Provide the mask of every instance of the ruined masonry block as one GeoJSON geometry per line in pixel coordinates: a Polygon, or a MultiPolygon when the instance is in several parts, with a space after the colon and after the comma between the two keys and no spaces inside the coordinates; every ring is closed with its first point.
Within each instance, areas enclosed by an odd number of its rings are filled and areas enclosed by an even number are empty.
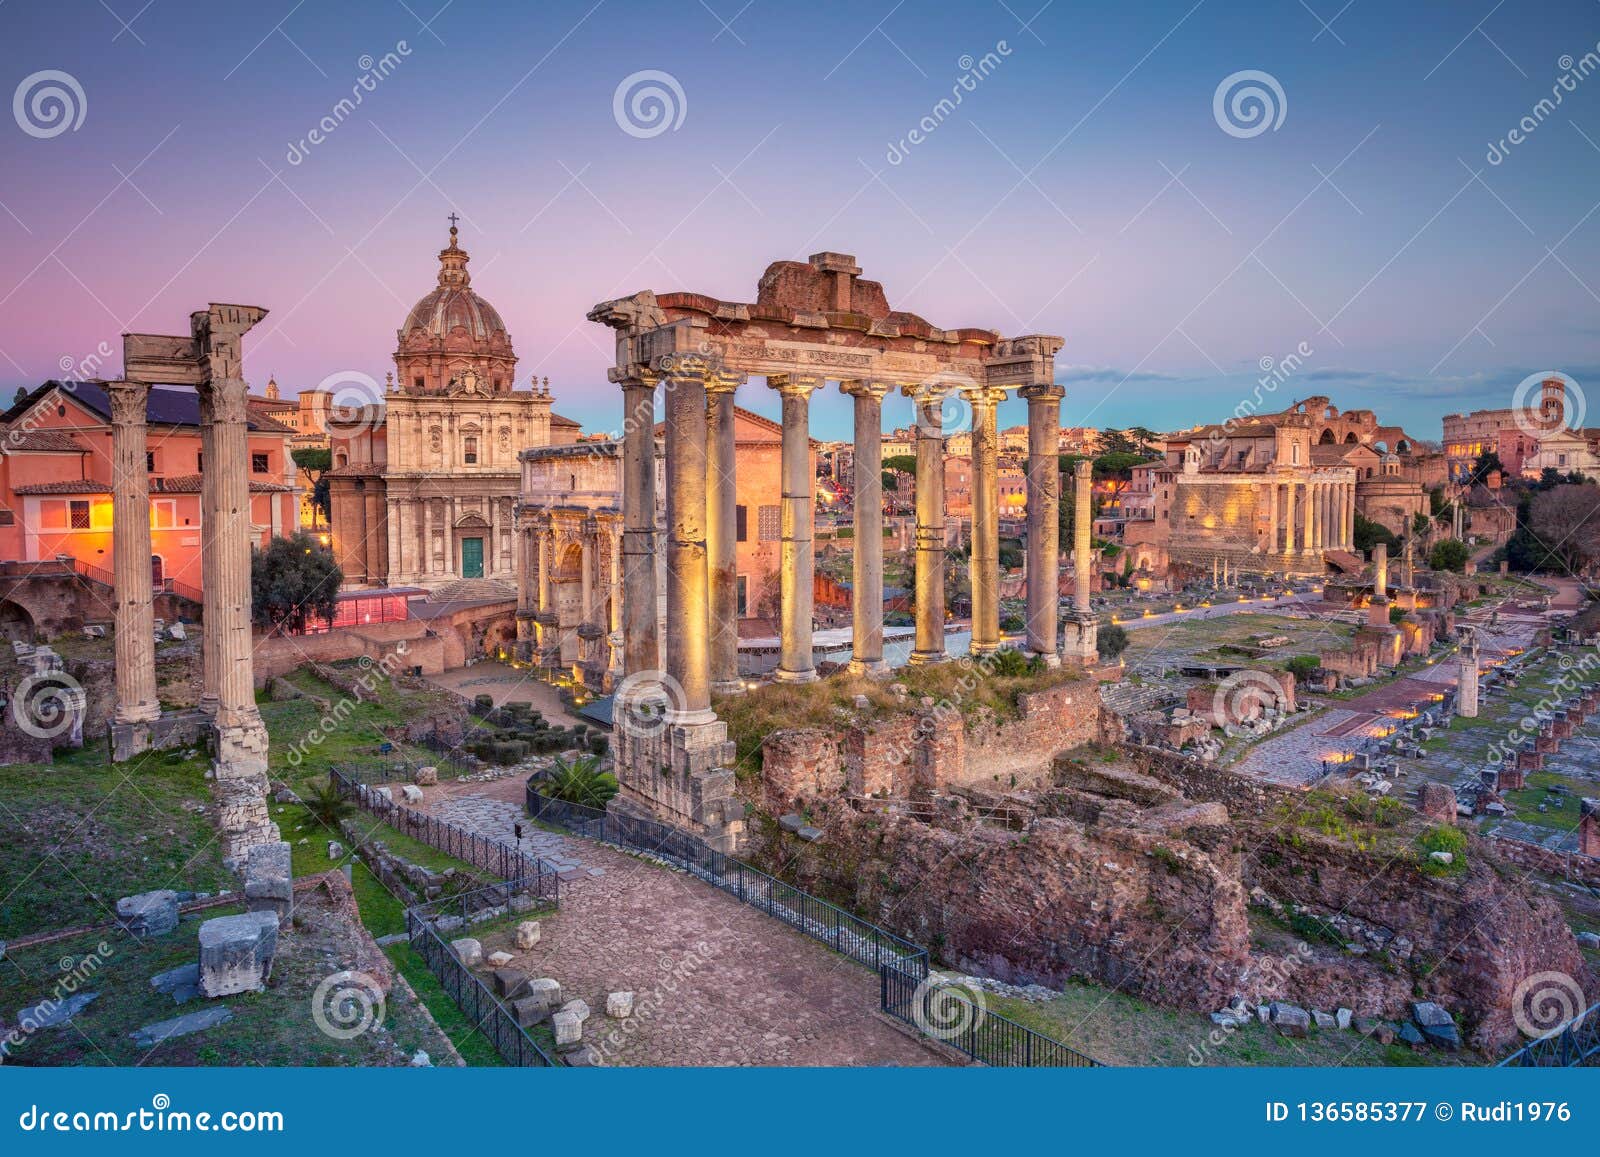
{"type": "Polygon", "coordinates": [[[557,1048],[574,1047],[581,1043],[583,1021],[573,1012],[562,1010],[554,1014],[553,1022],[557,1048]]]}
{"type": "Polygon", "coordinates": [[[633,1012],[634,992],[614,992],[607,995],[606,1010],[608,1016],[619,1019],[627,1018],[633,1012]]]}
{"type": "Polygon", "coordinates": [[[246,855],[244,892],[248,909],[252,912],[269,911],[276,914],[280,928],[287,928],[292,920],[293,901],[292,848],[286,841],[277,841],[251,847],[246,855]]]}
{"type": "Polygon", "coordinates": [[[176,892],[163,889],[118,899],[116,907],[119,920],[131,935],[139,937],[160,936],[175,931],[179,921],[179,900],[176,892]]]}
{"type": "Polygon", "coordinates": [[[200,962],[199,980],[201,993],[210,998],[262,989],[269,978],[277,944],[278,921],[274,912],[263,911],[210,919],[199,928],[200,962]]]}
{"type": "Polygon", "coordinates": [[[522,951],[530,950],[539,943],[541,936],[541,927],[538,921],[523,921],[518,925],[515,935],[515,943],[517,948],[522,951]]]}
{"type": "Polygon", "coordinates": [[[481,944],[478,940],[471,938],[462,938],[451,942],[451,947],[463,965],[470,968],[479,965],[483,960],[483,956],[481,944]]]}

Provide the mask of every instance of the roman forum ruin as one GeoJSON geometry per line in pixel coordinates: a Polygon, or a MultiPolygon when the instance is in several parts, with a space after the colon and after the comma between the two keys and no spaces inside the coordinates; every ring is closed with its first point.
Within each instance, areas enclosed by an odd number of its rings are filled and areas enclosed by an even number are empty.
{"type": "Polygon", "coordinates": [[[124,334],[124,379],[105,384],[112,401],[115,629],[115,707],[112,731],[114,760],[123,761],[150,749],[192,743],[208,729],[213,739],[213,772],[225,862],[241,866],[252,847],[278,843],[278,831],[268,815],[267,733],[254,698],[247,420],[248,385],[242,374],[242,338],[267,315],[261,307],[215,303],[192,314],[190,336],[124,334]],[[164,715],[157,700],[146,437],[148,395],[152,384],[193,386],[198,392],[202,441],[203,691],[198,710],[164,715]]]}
{"type": "MultiPolygon", "coordinates": [[[[944,405],[959,396],[973,414],[972,654],[998,650],[997,405],[1013,388],[1029,401],[1027,652],[1057,663],[1059,629],[1056,592],[1058,503],[1056,442],[1064,389],[1054,383],[1054,358],[1064,339],[1046,334],[1006,338],[985,328],[937,329],[916,315],[890,309],[881,284],[863,279],[853,256],[824,251],[803,262],[775,261],[761,278],[755,303],[727,302],[703,294],[643,292],[595,306],[587,316],[616,333],[616,364],[608,373],[624,395],[623,691],[616,726],[618,777],[626,796],[693,826],[724,850],[737,846],[744,808],[735,800],[727,729],[710,706],[713,688],[737,688],[736,650],[710,628],[731,601],[733,534],[728,514],[734,490],[732,425],[721,417],[750,375],[760,376],[782,397],[783,457],[780,683],[814,681],[812,626],[814,479],[807,468],[810,399],[831,379],[854,401],[855,531],[852,671],[884,673],[882,507],[878,497],[882,398],[894,389],[911,399],[916,411],[915,642],[911,663],[945,660],[943,460],[944,405]],[[664,387],[666,411],[666,633],[664,663],[655,613],[653,415],[657,386],[664,387]],[[635,709],[644,699],[665,697],[666,717],[635,709]]],[[[1080,474],[1076,548],[1080,596],[1071,615],[1071,658],[1092,662],[1095,629],[1087,608],[1088,486],[1080,474]]]]}

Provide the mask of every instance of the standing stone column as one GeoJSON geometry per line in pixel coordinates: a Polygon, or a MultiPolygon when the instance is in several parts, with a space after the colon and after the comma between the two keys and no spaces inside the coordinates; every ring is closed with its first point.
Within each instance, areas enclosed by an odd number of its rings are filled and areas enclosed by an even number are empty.
{"type": "Polygon", "coordinates": [[[852,602],[852,657],[849,667],[851,674],[874,676],[885,674],[890,670],[883,656],[884,631],[883,594],[882,418],[881,404],[888,387],[884,382],[858,380],[841,382],[841,390],[854,399],[853,497],[854,539],[852,602]]]}
{"type": "Polygon", "coordinates": [[[1460,652],[1457,697],[1457,715],[1466,718],[1476,718],[1479,713],[1479,660],[1478,647],[1475,635],[1471,634],[1469,627],[1467,639],[1460,652]]]}
{"type": "MultiPolygon", "coordinates": [[[[623,605],[624,667],[625,675],[660,670],[661,661],[657,627],[659,614],[656,575],[656,462],[654,428],[656,377],[639,377],[622,382],[624,403],[623,468],[622,488],[624,529],[623,548],[623,605]]],[[[542,582],[541,587],[541,610],[547,603],[542,582]]]]}
{"type": "Polygon", "coordinates": [[[161,713],[156,691],[150,515],[146,461],[148,385],[123,381],[106,383],[112,412],[113,544],[115,596],[115,670],[114,757],[120,761],[149,748],[149,730],[135,726],[155,721],[161,713]]]}
{"type": "Polygon", "coordinates": [[[972,539],[969,570],[972,606],[972,634],[970,650],[973,655],[991,654],[999,649],[998,562],[998,449],[997,406],[1006,393],[1000,388],[981,386],[962,391],[973,411],[972,454],[972,539]]]}
{"type": "Polygon", "coordinates": [[[1278,499],[1278,483],[1274,480],[1267,484],[1268,520],[1267,553],[1269,557],[1277,554],[1279,549],[1279,522],[1278,499]]]}
{"type": "Polygon", "coordinates": [[[774,375],[768,384],[779,391],[782,400],[780,616],[781,658],[773,677],[780,682],[811,682],[817,678],[813,660],[814,558],[813,523],[815,481],[811,467],[809,429],[809,397],[822,381],[810,376],[774,375]]]}
{"type": "Polygon", "coordinates": [[[1354,523],[1356,512],[1356,486],[1353,482],[1346,485],[1345,492],[1344,540],[1346,549],[1351,550],[1355,549],[1354,538],[1354,523]]]}
{"type": "Polygon", "coordinates": [[[254,699],[251,570],[250,462],[247,431],[248,386],[242,376],[241,337],[265,315],[265,309],[240,306],[212,306],[208,313],[193,315],[194,333],[211,376],[198,390],[212,429],[212,455],[203,471],[208,480],[215,473],[216,518],[203,536],[202,551],[213,554],[218,616],[209,616],[204,628],[216,641],[218,703],[214,719],[215,745],[214,779],[218,796],[224,863],[241,868],[253,847],[280,842],[278,832],[269,815],[267,770],[268,736],[254,699]]]}
{"type": "Polygon", "coordinates": [[[690,359],[681,359],[671,368],[666,401],[667,519],[667,603],[666,670],[681,690],[675,702],[669,695],[669,706],[673,720],[683,726],[715,721],[710,705],[709,584],[706,552],[707,480],[706,368],[690,359]]]}
{"type": "MultiPolygon", "coordinates": [[[[201,647],[202,673],[202,691],[198,706],[206,715],[215,716],[219,700],[220,661],[218,650],[218,632],[212,627],[222,616],[215,552],[205,547],[220,519],[218,501],[219,473],[215,470],[216,452],[210,394],[200,390],[199,400],[201,484],[200,501],[201,527],[202,630],[201,647]]],[[[362,556],[366,560],[369,551],[364,530],[362,556]]]]}
{"type": "Polygon", "coordinates": [[[1064,634],[1063,655],[1083,666],[1089,666],[1098,662],[1098,622],[1090,604],[1092,533],[1092,464],[1085,459],[1074,466],[1074,541],[1073,556],[1075,580],[1072,612],[1068,616],[1064,634]]]}
{"type": "Polygon", "coordinates": [[[1292,568],[1292,558],[1298,551],[1297,544],[1298,540],[1296,523],[1297,513],[1296,491],[1297,483],[1291,481],[1284,484],[1285,518],[1285,554],[1291,558],[1288,564],[1292,568]]]}
{"type": "Polygon", "coordinates": [[[611,523],[608,535],[610,568],[608,631],[607,644],[609,650],[607,676],[608,689],[613,689],[623,676],[624,644],[622,611],[623,599],[622,566],[622,538],[615,523],[611,523]]]}
{"type": "Polygon", "coordinates": [[[1047,665],[1058,666],[1059,606],[1059,528],[1060,474],[1058,448],[1061,403],[1065,390],[1051,382],[1022,388],[1021,395],[1028,400],[1028,432],[1027,495],[1028,529],[1026,610],[1027,618],[1027,653],[1043,658],[1047,665]]]}
{"type": "Polygon", "coordinates": [[[736,437],[735,433],[735,391],[743,380],[737,375],[714,373],[707,377],[708,409],[707,459],[708,463],[707,538],[710,580],[711,688],[717,694],[736,694],[743,690],[738,669],[736,437]]]}
{"type": "MultiPolygon", "coordinates": [[[[534,648],[537,589],[539,570],[535,549],[534,531],[528,512],[519,512],[517,529],[518,561],[517,660],[531,661],[534,648]]],[[[430,504],[424,507],[424,520],[426,521],[430,504]]]]}
{"type": "Polygon", "coordinates": [[[908,660],[914,664],[939,663],[946,659],[944,632],[945,600],[944,448],[941,407],[946,389],[936,385],[902,386],[902,392],[913,399],[916,414],[915,543],[915,644],[908,660]]]}
{"type": "Polygon", "coordinates": [[[1320,552],[1324,547],[1323,534],[1324,518],[1323,487],[1321,483],[1313,481],[1308,484],[1308,507],[1310,523],[1308,538],[1308,553],[1320,552]]]}

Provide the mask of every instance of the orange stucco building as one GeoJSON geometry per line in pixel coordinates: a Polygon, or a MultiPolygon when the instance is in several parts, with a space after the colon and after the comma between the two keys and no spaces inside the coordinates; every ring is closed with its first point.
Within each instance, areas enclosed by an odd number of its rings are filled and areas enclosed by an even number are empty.
{"type": "MultiPolygon", "coordinates": [[[[112,568],[112,468],[110,406],[106,391],[96,382],[49,382],[20,396],[0,421],[0,561],[36,562],[68,556],[109,576],[112,568]]],[[[200,545],[203,533],[200,505],[202,459],[197,394],[189,389],[154,387],[150,392],[148,415],[148,456],[153,574],[160,587],[197,597],[201,587],[200,545]]],[[[290,457],[292,430],[259,411],[252,398],[249,422],[251,541],[264,545],[271,537],[294,533],[298,522],[295,468],[290,457]]]]}

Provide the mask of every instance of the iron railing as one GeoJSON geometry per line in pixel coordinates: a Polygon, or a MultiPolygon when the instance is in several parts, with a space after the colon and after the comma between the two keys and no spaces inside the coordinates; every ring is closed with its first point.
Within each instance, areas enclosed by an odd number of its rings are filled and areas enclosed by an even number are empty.
{"type": "Polygon", "coordinates": [[[1530,1043],[1500,1062],[1500,1067],[1600,1067],[1600,1003],[1596,1003],[1555,1031],[1530,1043]]]}
{"type": "Polygon", "coordinates": [[[541,879],[511,881],[405,910],[407,940],[477,1031],[492,1043],[507,1064],[516,1067],[555,1067],[555,1063],[523,1027],[509,1008],[461,961],[437,926],[441,918],[458,914],[464,929],[473,915],[491,908],[508,906],[515,895],[533,893],[543,911],[557,907],[557,898],[540,894],[541,879]]]}
{"type": "Polygon", "coordinates": [[[880,1005],[882,1012],[990,1067],[1100,1067],[1100,1063],[1060,1042],[1017,1023],[960,994],[959,986],[931,984],[926,976],[919,977],[887,963],[880,968],[880,1005]]]}
{"type": "Polygon", "coordinates": [[[927,976],[928,955],[925,949],[710,847],[695,836],[659,822],[560,801],[537,792],[537,776],[527,783],[528,813],[538,821],[564,828],[581,836],[668,861],[744,903],[759,910],[875,971],[889,964],[919,976],[927,976]]]}
{"type": "Polygon", "coordinates": [[[488,838],[445,820],[404,807],[388,799],[361,780],[365,777],[389,778],[387,769],[357,769],[348,767],[330,767],[331,780],[342,796],[353,801],[364,810],[382,819],[396,830],[446,854],[505,880],[524,880],[535,896],[555,902],[559,899],[559,876],[552,865],[511,845],[488,838]]]}

